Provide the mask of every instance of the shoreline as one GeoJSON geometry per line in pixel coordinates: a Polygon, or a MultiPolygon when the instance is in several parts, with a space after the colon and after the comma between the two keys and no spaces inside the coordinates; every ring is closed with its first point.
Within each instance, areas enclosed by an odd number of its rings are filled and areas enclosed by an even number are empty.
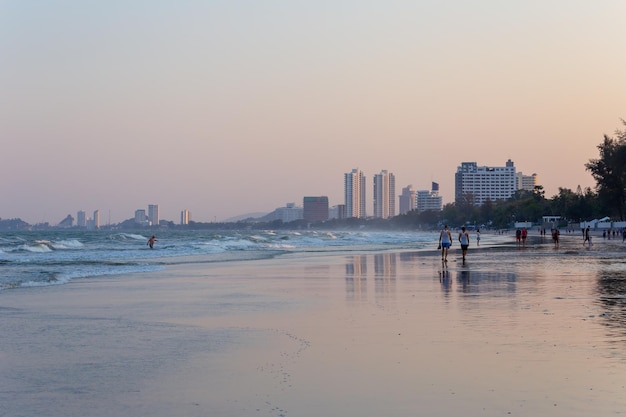
{"type": "Polygon", "coordinates": [[[449,266],[441,264],[437,250],[328,253],[300,256],[296,253],[269,259],[236,262],[172,264],[160,271],[79,280],[60,286],[0,292],[0,332],[11,336],[0,339],[0,401],[8,406],[0,415],[127,416],[315,416],[348,415],[371,416],[457,415],[476,416],[529,415],[571,416],[616,414],[625,409],[626,357],[621,354],[626,317],[622,309],[624,281],[605,283],[604,244],[588,251],[570,234],[557,250],[537,236],[517,251],[515,240],[495,248],[470,246],[467,265],[461,265],[459,245],[454,245],[449,266]]]}

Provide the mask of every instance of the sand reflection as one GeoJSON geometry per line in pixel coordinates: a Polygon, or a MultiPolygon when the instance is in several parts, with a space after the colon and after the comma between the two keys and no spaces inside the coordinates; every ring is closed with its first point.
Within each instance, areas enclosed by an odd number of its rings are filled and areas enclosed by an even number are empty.
{"type": "Polygon", "coordinates": [[[349,301],[367,300],[368,274],[368,263],[373,262],[374,292],[377,297],[381,296],[385,298],[394,297],[396,290],[397,256],[395,253],[383,253],[370,256],[364,255],[353,256],[349,257],[345,267],[346,296],[349,301]]]}
{"type": "Polygon", "coordinates": [[[603,312],[599,315],[605,320],[605,324],[610,331],[612,336],[616,336],[617,334],[626,335],[626,271],[621,272],[604,270],[598,273],[597,284],[597,302],[603,312]]]}

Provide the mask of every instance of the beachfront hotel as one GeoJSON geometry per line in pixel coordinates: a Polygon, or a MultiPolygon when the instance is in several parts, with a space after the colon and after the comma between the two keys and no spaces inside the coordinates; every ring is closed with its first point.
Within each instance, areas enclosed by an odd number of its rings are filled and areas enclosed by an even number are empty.
{"type": "Polygon", "coordinates": [[[535,173],[529,176],[525,175],[521,172],[517,172],[516,177],[516,188],[519,190],[524,190],[528,191],[533,192],[538,184],[537,179],[537,174],[535,173]]]}
{"type": "Polygon", "coordinates": [[[431,190],[418,190],[416,193],[416,208],[418,212],[431,211],[441,211],[443,206],[442,198],[439,194],[439,184],[435,182],[431,182],[431,190]]]}
{"type": "Polygon", "coordinates": [[[483,204],[488,200],[494,201],[507,199],[511,197],[517,189],[517,178],[514,163],[509,159],[503,167],[483,166],[478,166],[476,162],[462,162],[455,175],[455,199],[456,205],[467,201],[468,197],[472,199],[473,205],[478,206],[483,204]]]}
{"type": "Polygon", "coordinates": [[[395,216],[395,178],[394,174],[387,171],[387,170],[383,170],[378,174],[374,175],[373,193],[374,199],[373,198],[374,217],[386,219],[395,216]]]}
{"type": "Polygon", "coordinates": [[[345,214],[346,218],[366,218],[366,178],[360,169],[356,168],[349,173],[344,173],[344,188],[345,210],[345,214]]]}

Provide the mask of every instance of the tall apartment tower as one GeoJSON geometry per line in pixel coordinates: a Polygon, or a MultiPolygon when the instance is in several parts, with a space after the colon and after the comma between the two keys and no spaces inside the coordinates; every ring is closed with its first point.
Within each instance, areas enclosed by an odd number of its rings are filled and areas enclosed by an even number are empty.
{"type": "Polygon", "coordinates": [[[399,214],[405,214],[410,211],[415,210],[416,206],[416,193],[412,185],[408,185],[408,186],[402,189],[402,193],[399,197],[399,214]]]}
{"type": "Polygon", "coordinates": [[[188,210],[186,209],[185,209],[181,211],[181,217],[180,224],[183,225],[188,225],[189,223],[190,218],[190,214],[188,210]]]}
{"type": "Polygon", "coordinates": [[[488,200],[495,201],[508,199],[516,192],[516,170],[513,162],[509,159],[503,167],[477,166],[477,162],[463,162],[457,169],[455,176],[455,202],[458,204],[464,201],[468,198],[472,198],[474,206],[479,206],[488,200]]]}
{"type": "Polygon", "coordinates": [[[77,226],[83,228],[87,226],[87,223],[86,212],[82,210],[81,210],[77,212],[77,226]]]}
{"type": "Polygon", "coordinates": [[[159,220],[160,222],[159,213],[159,208],[158,204],[150,204],[148,207],[148,219],[150,222],[152,226],[159,226],[159,220]]]}
{"type": "Polygon", "coordinates": [[[386,219],[395,216],[395,176],[386,170],[382,170],[381,173],[374,176],[374,183],[373,187],[374,197],[373,201],[374,207],[374,217],[386,219]]]}
{"type": "Polygon", "coordinates": [[[345,214],[346,218],[366,218],[366,179],[361,170],[357,168],[348,173],[344,173],[344,186],[345,208],[345,214]]]}
{"type": "Polygon", "coordinates": [[[95,210],[93,213],[93,225],[95,229],[99,229],[100,227],[100,214],[99,210],[95,210]]]}

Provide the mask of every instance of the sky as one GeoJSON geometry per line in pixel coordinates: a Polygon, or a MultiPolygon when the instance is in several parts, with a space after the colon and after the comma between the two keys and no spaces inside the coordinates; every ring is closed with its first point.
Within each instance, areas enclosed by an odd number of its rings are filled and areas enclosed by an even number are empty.
{"type": "Polygon", "coordinates": [[[96,1],[52,0],[0,0],[0,218],[55,224],[71,213],[100,210],[102,223],[116,223],[133,217],[135,210],[159,203],[161,218],[178,222],[182,209],[188,209],[194,222],[221,221],[244,213],[267,212],[291,202],[301,205],[304,196],[328,195],[330,205],[343,204],[343,174],[360,167],[367,178],[368,214],[372,213],[373,176],[385,169],[396,176],[396,196],[410,183],[416,190],[429,189],[432,181],[439,182],[444,204],[454,201],[454,175],[461,162],[477,162],[479,166],[503,166],[509,158],[523,174],[536,174],[548,197],[558,194],[558,189],[596,186],[584,164],[597,156],[604,135],[612,135],[626,117],[625,1],[621,0],[580,1],[574,0],[503,1],[499,0],[384,0],[247,1],[235,0],[118,0],[96,1]]]}

